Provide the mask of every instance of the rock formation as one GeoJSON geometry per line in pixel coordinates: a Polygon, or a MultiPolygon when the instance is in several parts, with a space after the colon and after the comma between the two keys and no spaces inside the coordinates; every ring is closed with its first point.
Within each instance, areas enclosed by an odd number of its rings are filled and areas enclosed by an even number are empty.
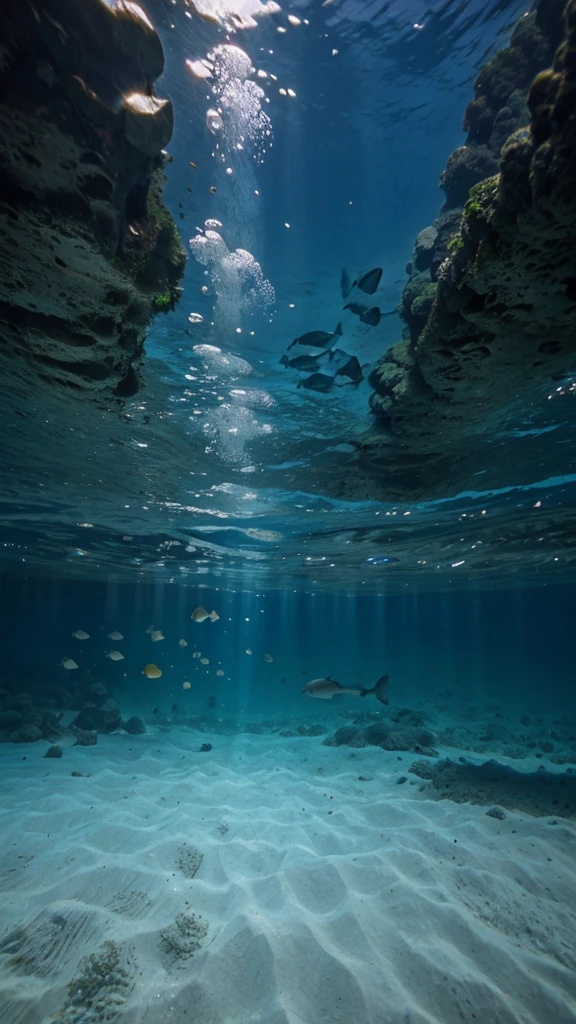
{"type": "Polygon", "coordinates": [[[3,358],[19,368],[20,373],[101,397],[127,397],[137,392],[143,341],[152,315],[175,304],[186,256],[173,220],[162,202],[164,149],[171,137],[174,122],[171,101],[154,96],[153,85],[165,66],[162,45],[147,17],[136,4],[116,1],[110,6],[102,0],[6,0],[0,14],[0,218],[3,227],[0,245],[0,337],[3,358]]]}
{"type": "Polygon", "coordinates": [[[570,0],[564,13],[556,0],[537,0],[531,12],[518,21],[508,48],[501,51],[478,73],[474,98],[466,111],[467,144],[452,154],[440,181],[448,200],[438,220],[418,237],[400,310],[407,325],[404,339],[386,352],[371,375],[373,412],[384,429],[378,442],[372,434],[366,449],[402,444],[403,450],[440,466],[451,446],[467,449],[480,437],[494,434],[513,410],[546,400],[546,391],[576,368],[576,1],[570,0]]]}

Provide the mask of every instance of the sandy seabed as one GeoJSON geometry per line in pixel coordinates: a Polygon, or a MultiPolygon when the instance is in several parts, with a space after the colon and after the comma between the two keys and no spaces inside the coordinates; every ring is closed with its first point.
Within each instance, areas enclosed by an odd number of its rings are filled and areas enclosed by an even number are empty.
{"type": "Polygon", "coordinates": [[[45,744],[2,745],[0,888],[0,1024],[51,1024],[55,1022],[141,1024],[462,1024],[573,1024],[576,1020],[576,831],[571,822],[509,813],[503,821],[487,816],[485,807],[432,801],[412,774],[399,784],[415,755],[324,747],[318,738],[283,739],[266,735],[222,737],[175,729],[168,734],[100,737],[96,748],[66,748],[62,760],[42,759],[45,744]],[[213,742],[211,752],[197,752],[205,741],[213,742]]]}

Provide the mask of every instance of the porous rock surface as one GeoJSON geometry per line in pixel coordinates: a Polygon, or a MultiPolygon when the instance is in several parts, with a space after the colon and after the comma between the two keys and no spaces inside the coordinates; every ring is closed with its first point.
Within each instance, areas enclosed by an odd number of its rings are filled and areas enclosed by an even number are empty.
{"type": "Polygon", "coordinates": [[[164,150],[172,135],[173,115],[171,101],[154,96],[153,85],[165,66],[162,45],[146,14],[134,3],[106,3],[102,0],[6,0],[0,10],[0,337],[3,356],[24,373],[104,399],[129,397],[138,391],[143,341],[152,315],[174,305],[186,257],[174,223],[162,202],[164,150]]]}
{"type": "Polygon", "coordinates": [[[458,803],[468,803],[486,805],[498,804],[509,810],[537,816],[555,815],[571,819],[576,818],[576,776],[569,770],[564,773],[552,773],[541,767],[535,772],[522,772],[493,760],[480,765],[467,762],[457,763],[447,758],[435,763],[424,761],[416,761],[409,767],[409,772],[431,783],[426,795],[438,799],[448,799],[458,803]]]}
{"type": "Polygon", "coordinates": [[[426,460],[428,474],[434,475],[435,460],[440,468],[451,448],[464,451],[482,435],[492,435],[513,411],[546,399],[546,389],[576,368],[576,1],[571,0],[565,10],[554,0],[538,0],[530,13],[519,20],[508,48],[501,51],[481,70],[475,85],[476,96],[466,111],[467,144],[451,156],[441,180],[448,201],[431,232],[419,237],[401,307],[409,335],[386,352],[371,374],[371,408],[384,432],[367,439],[366,450],[400,444],[406,454],[426,460]]]}

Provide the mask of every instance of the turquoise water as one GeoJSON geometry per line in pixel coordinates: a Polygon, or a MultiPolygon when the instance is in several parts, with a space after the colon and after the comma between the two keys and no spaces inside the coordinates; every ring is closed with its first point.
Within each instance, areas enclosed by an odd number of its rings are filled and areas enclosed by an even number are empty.
{"type": "Polygon", "coordinates": [[[189,257],[178,304],[151,320],[138,394],[121,401],[37,386],[36,378],[3,366],[0,522],[0,754],[3,765],[0,858],[0,1016],[1,1024],[168,1024],[553,1024],[576,1021],[573,944],[576,699],[574,664],[574,381],[560,379],[529,403],[518,403],[494,431],[439,465],[416,460],[399,444],[389,459],[374,454],[369,375],[380,356],[404,336],[398,309],[416,236],[441,210],[438,179],[452,150],[463,144],[462,118],[479,68],[505,44],[525,7],[515,0],[379,4],[352,0],[298,0],[280,6],[260,0],[148,0],[144,5],[165,49],[166,68],[154,89],[174,102],[175,128],[166,165],[165,198],[189,257]],[[281,358],[311,353],[293,340],[319,330],[333,336],[315,370],[331,375],[326,392],[305,389],[310,370],[285,369],[281,358]],[[381,268],[376,292],[351,295],[384,314],[374,325],[343,308],[342,268],[354,278],[381,268]],[[314,700],[304,690],[311,680],[357,692],[314,700]],[[359,382],[334,373],[352,356],[363,373],[359,382]],[[364,693],[388,674],[388,704],[364,693]]]}

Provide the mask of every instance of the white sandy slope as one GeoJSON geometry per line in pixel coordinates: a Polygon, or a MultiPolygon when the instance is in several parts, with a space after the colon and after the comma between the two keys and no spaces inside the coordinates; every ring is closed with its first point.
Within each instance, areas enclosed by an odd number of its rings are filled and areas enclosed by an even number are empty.
{"type": "Polygon", "coordinates": [[[429,800],[416,776],[397,784],[414,757],[372,749],[324,748],[320,738],[220,737],[174,729],[170,734],[100,737],[96,748],[67,748],[61,761],[41,758],[46,744],[2,745],[0,891],[0,1024],[46,1024],[53,1021],[117,1020],[119,1024],[389,1024],[573,1024],[576,1020],[576,830],[567,822],[510,813],[503,822],[486,816],[486,808],[429,800]],[[120,990],[127,998],[111,1011],[115,984],[99,993],[104,1007],[64,1012],[71,982],[82,974],[81,960],[113,939],[124,955],[128,985],[120,990]],[[210,927],[199,951],[187,959],[167,951],[161,935],[181,912],[200,914],[210,927]],[[203,862],[192,880],[181,871],[182,848],[202,852],[203,862]],[[210,753],[197,753],[201,741],[214,743],[210,753]],[[89,778],[71,777],[72,769],[91,773],[89,778]]]}

